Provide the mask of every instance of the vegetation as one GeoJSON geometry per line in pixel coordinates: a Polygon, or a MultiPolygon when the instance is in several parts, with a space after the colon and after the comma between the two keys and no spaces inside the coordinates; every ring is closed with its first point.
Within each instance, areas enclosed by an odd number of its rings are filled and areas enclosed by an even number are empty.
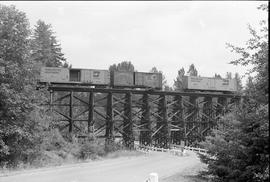
{"type": "Polygon", "coordinates": [[[120,63],[111,65],[109,68],[109,71],[131,71],[131,72],[135,71],[134,65],[129,61],[123,61],[120,63]]]}
{"type": "Polygon", "coordinates": [[[33,35],[31,39],[31,44],[30,42],[31,48],[31,58],[35,65],[38,65],[50,67],[67,67],[68,65],[65,58],[63,52],[62,54],[60,45],[56,39],[52,30],[52,26],[50,24],[46,24],[43,20],[38,20],[37,24],[35,27],[33,35]]]}
{"type": "Polygon", "coordinates": [[[177,91],[183,91],[184,86],[183,85],[184,83],[183,78],[184,80],[185,71],[183,67],[178,71],[178,74],[176,78],[176,80],[174,80],[174,89],[177,91]]]}
{"type": "Polygon", "coordinates": [[[198,72],[194,65],[195,64],[191,64],[187,73],[190,75],[188,76],[198,76],[198,72]]]}
{"type": "MultiPolygon", "coordinates": [[[[261,24],[262,28],[258,34],[250,25],[249,28],[252,38],[247,41],[245,48],[235,46],[228,44],[229,48],[234,52],[240,54],[240,58],[231,62],[232,64],[245,66],[248,65],[253,65],[253,69],[248,72],[249,78],[244,93],[248,97],[246,97],[243,108],[236,108],[234,112],[228,114],[219,121],[217,129],[213,130],[212,134],[206,138],[206,141],[200,144],[209,151],[209,155],[201,155],[201,160],[208,165],[208,170],[206,174],[212,175],[215,181],[261,181],[269,181],[269,126],[268,103],[268,33],[267,23],[264,20],[261,24]],[[252,72],[255,76],[251,76],[252,72]]],[[[263,5],[258,8],[268,11],[268,5],[263,5]]]]}
{"type": "Polygon", "coordinates": [[[0,152],[1,162],[8,162],[15,163],[20,160],[27,160],[27,157],[36,151],[35,143],[38,137],[34,137],[34,136],[39,125],[33,117],[39,109],[34,103],[37,101],[37,94],[32,91],[31,71],[29,71],[31,64],[29,60],[29,40],[30,30],[28,21],[24,13],[17,10],[14,6],[8,7],[0,5],[1,32],[0,47],[1,45],[0,53],[0,57],[5,68],[5,74],[1,74],[0,97],[0,152]]]}
{"type": "Polygon", "coordinates": [[[81,143],[69,135],[67,135],[58,130],[58,124],[54,121],[55,115],[42,106],[42,104],[48,102],[48,96],[45,90],[36,91],[36,81],[40,66],[46,66],[67,67],[68,64],[54,35],[51,25],[39,20],[33,31],[30,28],[29,22],[24,12],[19,11],[15,6],[10,6],[0,5],[0,62],[1,66],[5,68],[0,74],[0,167],[16,167],[22,164],[29,164],[33,166],[38,166],[59,164],[67,160],[75,160],[91,158],[98,158],[98,156],[103,156],[110,152],[121,149],[119,144],[114,143],[105,150],[104,146],[104,142],[93,139],[90,135],[84,143],[81,143]]]}

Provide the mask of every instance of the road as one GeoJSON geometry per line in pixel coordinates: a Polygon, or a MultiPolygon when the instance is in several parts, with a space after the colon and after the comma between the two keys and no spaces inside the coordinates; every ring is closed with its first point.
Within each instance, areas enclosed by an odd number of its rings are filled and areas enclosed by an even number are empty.
{"type": "Polygon", "coordinates": [[[151,152],[145,155],[130,157],[122,157],[114,159],[108,159],[104,160],[78,164],[72,165],[67,165],[59,167],[55,167],[43,169],[35,170],[24,171],[20,173],[10,173],[5,176],[0,176],[0,182],[71,182],[145,182],[151,172],[155,172],[158,173],[159,179],[165,178],[177,173],[181,173],[181,171],[185,171],[188,169],[194,169],[194,167],[200,165],[200,161],[196,156],[196,154],[190,152],[188,156],[175,156],[171,154],[165,153],[155,152],[151,152]]]}

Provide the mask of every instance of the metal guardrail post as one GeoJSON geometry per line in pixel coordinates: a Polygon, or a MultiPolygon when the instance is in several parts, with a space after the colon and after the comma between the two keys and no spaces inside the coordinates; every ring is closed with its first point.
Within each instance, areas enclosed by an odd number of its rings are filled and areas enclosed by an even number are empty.
{"type": "Polygon", "coordinates": [[[149,180],[146,181],[148,182],[158,182],[158,174],[156,173],[150,173],[149,176],[149,180]]]}

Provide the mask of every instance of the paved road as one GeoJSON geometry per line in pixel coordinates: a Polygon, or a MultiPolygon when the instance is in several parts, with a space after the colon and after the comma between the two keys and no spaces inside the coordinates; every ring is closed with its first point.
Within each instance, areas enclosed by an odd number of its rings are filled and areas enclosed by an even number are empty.
{"type": "Polygon", "coordinates": [[[189,153],[189,155],[180,157],[165,153],[152,152],[141,156],[133,157],[125,157],[114,159],[109,159],[105,160],[66,166],[50,168],[38,170],[32,170],[24,172],[17,174],[8,174],[8,176],[0,176],[0,182],[68,182],[145,182],[150,172],[157,172],[160,178],[164,178],[188,169],[189,168],[193,168],[201,163],[194,153],[189,153]]]}

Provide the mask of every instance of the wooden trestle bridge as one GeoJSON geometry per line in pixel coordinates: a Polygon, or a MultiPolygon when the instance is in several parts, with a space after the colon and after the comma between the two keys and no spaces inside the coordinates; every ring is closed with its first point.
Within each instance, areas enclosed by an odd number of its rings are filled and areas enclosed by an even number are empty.
{"type": "Polygon", "coordinates": [[[203,140],[209,132],[211,128],[215,127],[218,119],[227,112],[235,108],[240,102],[240,96],[233,94],[200,93],[150,90],[128,89],[102,88],[92,88],[84,86],[74,86],[50,85],[48,88],[50,92],[50,103],[51,109],[59,115],[58,121],[61,126],[68,131],[78,136],[88,135],[90,133],[97,137],[105,137],[107,142],[113,141],[117,137],[121,137],[126,147],[134,147],[134,139],[139,140],[140,144],[147,145],[152,145],[160,147],[167,148],[172,144],[179,144],[183,141],[190,145],[194,142],[203,140]]]}

